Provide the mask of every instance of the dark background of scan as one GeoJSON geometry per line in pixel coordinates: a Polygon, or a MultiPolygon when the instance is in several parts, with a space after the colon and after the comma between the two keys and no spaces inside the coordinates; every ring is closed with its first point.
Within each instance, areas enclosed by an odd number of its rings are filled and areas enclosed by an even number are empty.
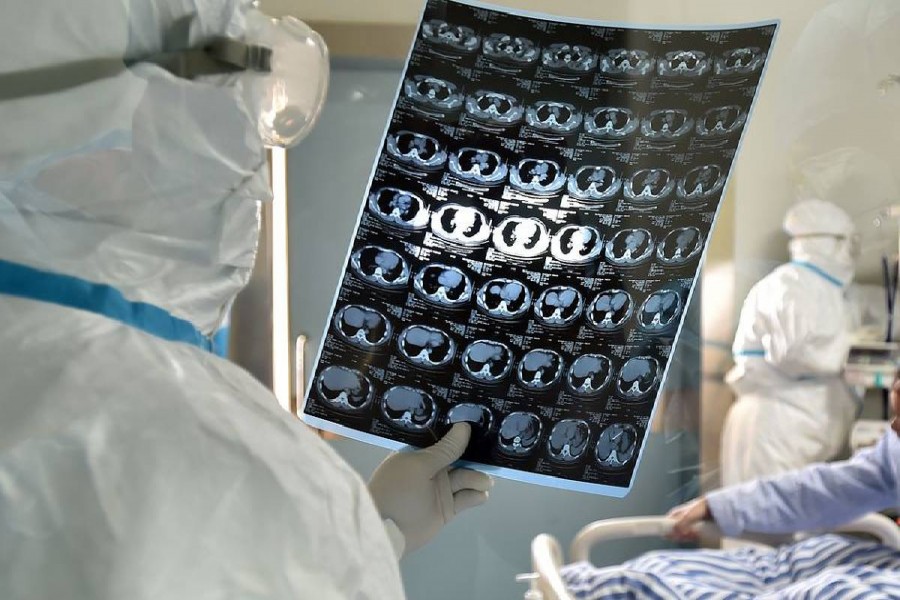
{"type": "MultiPolygon", "coordinates": [[[[519,261],[495,253],[490,242],[472,250],[444,244],[428,231],[404,232],[384,225],[366,208],[352,250],[373,244],[399,251],[413,268],[407,289],[396,292],[382,291],[358,279],[347,264],[334,311],[354,302],[383,312],[394,324],[394,341],[380,353],[367,353],[343,342],[329,329],[315,374],[334,364],[360,369],[376,386],[377,396],[369,413],[353,417],[324,406],[311,385],[305,412],[344,426],[418,446],[430,444],[446,432],[445,415],[452,405],[469,401],[489,406],[495,417],[491,438],[471,445],[464,459],[585,482],[628,487],[638,456],[621,472],[606,472],[596,467],[593,451],[602,427],[617,422],[632,423],[643,438],[661,383],[647,399],[637,403],[617,399],[613,382],[599,398],[580,400],[560,386],[538,395],[516,386],[514,372],[501,385],[490,387],[472,382],[461,372],[460,356],[468,343],[479,338],[500,341],[512,348],[517,359],[535,347],[553,349],[563,356],[567,368],[579,354],[605,353],[618,368],[631,356],[654,356],[664,367],[674,344],[674,329],[664,335],[648,335],[637,328],[634,316],[622,331],[604,335],[587,326],[583,317],[566,329],[547,328],[536,321],[531,311],[520,321],[508,323],[487,317],[476,309],[474,294],[485,281],[501,276],[525,282],[535,300],[544,287],[567,284],[582,290],[586,307],[600,290],[621,287],[633,296],[636,312],[645,298],[656,289],[675,287],[686,300],[699,268],[699,256],[679,268],[664,267],[655,259],[633,268],[615,267],[603,257],[586,267],[564,266],[553,260],[519,261]],[[394,385],[409,385],[429,392],[441,411],[436,426],[424,436],[399,432],[381,418],[377,403],[382,393],[394,385]],[[443,310],[423,301],[412,290],[412,279],[421,266],[434,262],[457,266],[473,279],[473,297],[463,310],[443,310]],[[450,334],[458,344],[456,359],[437,373],[412,366],[397,352],[396,339],[402,329],[411,324],[431,325],[450,334]],[[498,455],[492,447],[503,415],[522,410],[538,414],[544,426],[537,450],[526,460],[511,460],[498,455]],[[584,418],[593,429],[587,452],[575,467],[560,467],[546,458],[545,447],[553,423],[566,418],[584,418]]],[[[559,80],[539,65],[511,75],[488,65],[480,52],[454,58],[424,42],[420,28],[404,78],[428,74],[455,83],[465,95],[483,89],[512,94],[526,107],[538,100],[559,100],[578,105],[585,115],[595,106],[627,106],[641,114],[660,108],[686,108],[695,118],[711,107],[735,104],[749,111],[761,70],[729,87],[712,75],[686,88],[667,88],[654,73],[641,84],[629,87],[611,85],[597,71],[575,80],[559,80]]],[[[498,151],[511,166],[521,158],[550,158],[572,173],[581,165],[609,165],[626,175],[643,168],[663,166],[679,178],[696,166],[713,162],[729,173],[741,133],[714,144],[702,143],[692,131],[676,144],[663,147],[648,145],[639,131],[622,143],[608,148],[585,135],[582,127],[566,138],[538,137],[523,122],[502,132],[488,130],[467,119],[464,111],[443,120],[419,113],[401,92],[389,126],[389,133],[408,130],[433,136],[450,152],[465,146],[498,151]]],[[[447,177],[450,169],[427,173],[401,166],[383,151],[369,192],[388,185],[411,191],[425,200],[433,212],[448,201],[477,208],[496,224],[507,216],[539,216],[552,233],[567,224],[593,225],[608,241],[619,229],[648,228],[657,243],[672,229],[692,225],[699,228],[707,240],[722,192],[701,203],[682,203],[675,194],[648,209],[625,201],[621,189],[612,200],[595,207],[562,208],[566,191],[542,199],[523,199],[509,192],[508,183],[476,190],[447,177]]],[[[674,49],[699,49],[712,56],[745,45],[768,49],[774,30],[773,26],[730,31],[641,31],[540,21],[439,0],[430,0],[423,17],[471,27],[482,37],[498,31],[528,37],[540,45],[563,42],[584,44],[599,52],[625,47],[649,50],[655,57],[674,49]]]]}

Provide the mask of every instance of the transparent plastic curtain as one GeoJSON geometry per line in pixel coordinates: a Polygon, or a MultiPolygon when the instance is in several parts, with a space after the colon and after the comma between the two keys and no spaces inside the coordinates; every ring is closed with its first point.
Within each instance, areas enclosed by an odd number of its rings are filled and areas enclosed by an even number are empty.
{"type": "Polygon", "coordinates": [[[779,90],[779,127],[785,134],[792,182],[798,198],[815,197],[835,202],[846,208],[856,222],[860,234],[862,274],[880,281],[880,256],[886,252],[893,255],[897,246],[897,226],[894,220],[886,217],[886,207],[900,202],[900,14],[900,3],[893,0],[836,0],[827,4],[811,18],[790,55],[783,84],[779,90]]]}
{"type": "Polygon", "coordinates": [[[703,308],[701,286],[698,282],[678,340],[673,351],[672,362],[660,397],[654,428],[661,431],[664,445],[679,455],[678,465],[668,471],[679,482],[674,488],[667,491],[667,502],[674,506],[698,496],[707,482],[704,478],[716,477],[717,472],[703,473],[700,448],[701,440],[701,394],[703,367],[702,361],[704,345],[701,316],[703,308]]]}
{"type": "Polygon", "coordinates": [[[781,86],[779,126],[785,133],[792,183],[798,199],[816,197],[836,203],[845,208],[854,220],[861,239],[855,287],[849,296],[857,319],[857,334],[867,339],[896,341],[899,327],[894,312],[898,271],[898,213],[893,215],[889,207],[900,204],[900,27],[900,3],[892,0],[833,0],[812,16],[791,54],[785,81],[791,84],[781,86]]]}

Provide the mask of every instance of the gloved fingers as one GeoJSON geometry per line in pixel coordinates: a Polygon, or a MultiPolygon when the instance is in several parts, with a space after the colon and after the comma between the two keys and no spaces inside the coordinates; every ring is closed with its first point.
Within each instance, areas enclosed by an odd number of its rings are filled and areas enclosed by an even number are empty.
{"type": "Polygon", "coordinates": [[[442,468],[434,477],[436,497],[441,515],[442,524],[450,521],[455,514],[454,493],[448,471],[442,468]]]}
{"type": "Polygon", "coordinates": [[[489,492],[485,491],[479,491],[466,489],[453,494],[453,501],[454,513],[458,514],[468,509],[476,507],[485,503],[489,498],[489,492]]]}
{"type": "Polygon", "coordinates": [[[442,469],[448,467],[462,456],[468,444],[471,434],[471,428],[469,423],[456,423],[447,434],[435,444],[430,447],[420,451],[423,458],[423,463],[432,475],[436,474],[442,469]]]}
{"type": "Polygon", "coordinates": [[[486,492],[493,487],[493,479],[487,474],[469,469],[458,468],[450,471],[449,476],[450,485],[451,489],[454,494],[463,490],[469,489],[482,492],[486,492]]]}

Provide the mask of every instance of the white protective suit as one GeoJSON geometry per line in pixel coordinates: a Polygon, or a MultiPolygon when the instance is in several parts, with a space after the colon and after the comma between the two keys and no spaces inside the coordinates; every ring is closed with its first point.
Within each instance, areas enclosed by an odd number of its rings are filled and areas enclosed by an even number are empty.
{"type": "Polygon", "coordinates": [[[845,291],[853,276],[853,262],[850,239],[854,230],[849,217],[835,205],[813,199],[796,204],[787,214],[784,228],[791,237],[790,250],[792,261],[775,269],[752,288],[743,306],[733,346],[735,365],[726,379],[738,397],[727,416],[723,432],[721,464],[722,486],[730,485],[799,468],[810,463],[836,458],[846,447],[849,432],[859,409],[859,401],[840,377],[851,340],[851,322],[845,291]]]}
{"type": "MultiPolygon", "coordinates": [[[[469,439],[464,425],[432,448],[389,457],[373,479],[375,501],[356,473],[311,430],[280,409],[272,394],[242,369],[192,344],[164,339],[99,313],[17,295],[47,273],[76,277],[112,304],[151,303],[207,336],[215,332],[234,297],[249,278],[256,251],[259,201],[270,198],[264,149],[236,78],[206,82],[178,79],[154,65],[140,64],[65,90],[0,102],[0,288],[0,389],[0,599],[66,598],[71,600],[336,599],[403,599],[397,554],[426,542],[453,514],[486,499],[487,476],[449,468],[469,439]]],[[[190,44],[201,44],[213,34],[240,37],[249,0],[173,0],[138,2],[48,0],[7,4],[0,27],[0,75],[92,59],[142,56],[168,49],[170,25],[190,16],[190,44]]],[[[58,295],[53,284],[37,291],[58,295]]]]}

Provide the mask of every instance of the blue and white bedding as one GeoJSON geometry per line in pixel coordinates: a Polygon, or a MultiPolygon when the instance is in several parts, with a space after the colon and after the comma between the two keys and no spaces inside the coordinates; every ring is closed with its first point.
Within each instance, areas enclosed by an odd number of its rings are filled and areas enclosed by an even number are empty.
{"type": "Polygon", "coordinates": [[[834,535],[826,535],[776,549],[749,547],[728,551],[704,550],[654,551],[615,567],[598,568],[585,562],[563,567],[562,576],[571,594],[579,600],[610,599],[720,600],[767,599],[838,599],[867,600],[900,599],[900,552],[882,545],[834,535]]]}

